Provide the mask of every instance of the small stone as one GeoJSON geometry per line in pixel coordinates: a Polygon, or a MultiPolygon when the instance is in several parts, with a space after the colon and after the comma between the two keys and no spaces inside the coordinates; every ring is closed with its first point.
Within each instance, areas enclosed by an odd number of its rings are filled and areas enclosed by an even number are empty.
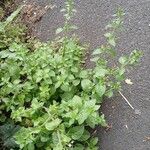
{"type": "Polygon", "coordinates": [[[116,106],[112,106],[112,109],[116,108],[114,107],[116,106]]]}
{"type": "Polygon", "coordinates": [[[125,128],[128,129],[128,125],[125,125],[125,128]]]}
{"type": "Polygon", "coordinates": [[[135,109],[135,114],[137,115],[141,115],[141,111],[137,109],[135,109]]]}

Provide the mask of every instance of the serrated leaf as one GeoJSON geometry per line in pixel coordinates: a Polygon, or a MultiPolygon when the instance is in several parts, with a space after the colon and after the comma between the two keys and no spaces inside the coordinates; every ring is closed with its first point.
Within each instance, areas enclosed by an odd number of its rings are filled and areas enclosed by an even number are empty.
{"type": "Polygon", "coordinates": [[[87,141],[90,137],[90,133],[86,130],[84,130],[84,132],[80,139],[78,140],[81,141],[87,141]]]}
{"type": "Polygon", "coordinates": [[[88,72],[86,70],[82,70],[79,75],[80,78],[87,78],[88,76],[88,72]]]}
{"type": "Polygon", "coordinates": [[[106,86],[105,85],[101,85],[97,84],[95,87],[96,93],[101,97],[105,94],[106,90],[106,86]]]}
{"type": "Polygon", "coordinates": [[[82,100],[79,96],[75,95],[70,103],[71,105],[72,106],[76,108],[83,106],[82,105],[82,100]]]}
{"type": "Polygon", "coordinates": [[[70,135],[72,139],[76,140],[80,139],[84,132],[84,126],[78,126],[71,128],[69,131],[69,135],[70,135]]]}
{"type": "Polygon", "coordinates": [[[53,132],[52,135],[52,140],[54,145],[57,145],[59,142],[59,140],[57,132],[53,132]]]}
{"type": "Polygon", "coordinates": [[[93,146],[97,145],[98,141],[98,138],[96,136],[95,138],[93,138],[90,140],[90,144],[93,146]]]}
{"type": "Polygon", "coordinates": [[[81,112],[80,111],[77,118],[79,125],[83,124],[83,123],[88,117],[90,113],[90,112],[87,111],[87,109],[82,109],[81,112]]]}
{"type": "Polygon", "coordinates": [[[62,84],[61,89],[66,92],[70,91],[70,87],[69,83],[64,83],[66,84],[62,84]]]}
{"type": "Polygon", "coordinates": [[[48,122],[45,124],[45,128],[50,131],[54,130],[56,128],[60,125],[61,121],[59,118],[56,119],[50,122],[48,122]]]}
{"type": "Polygon", "coordinates": [[[84,91],[85,91],[89,90],[92,84],[92,82],[88,79],[84,79],[81,81],[81,85],[84,91]]]}
{"type": "Polygon", "coordinates": [[[94,107],[96,103],[96,99],[90,99],[92,100],[85,101],[84,107],[87,109],[90,108],[94,108],[94,107]]]}

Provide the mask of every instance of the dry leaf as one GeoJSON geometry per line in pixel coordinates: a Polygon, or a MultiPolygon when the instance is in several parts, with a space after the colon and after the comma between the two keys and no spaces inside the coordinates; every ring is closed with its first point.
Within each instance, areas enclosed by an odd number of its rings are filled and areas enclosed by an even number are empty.
{"type": "Polygon", "coordinates": [[[131,79],[127,79],[125,80],[126,84],[133,85],[133,81],[132,83],[131,79]]]}

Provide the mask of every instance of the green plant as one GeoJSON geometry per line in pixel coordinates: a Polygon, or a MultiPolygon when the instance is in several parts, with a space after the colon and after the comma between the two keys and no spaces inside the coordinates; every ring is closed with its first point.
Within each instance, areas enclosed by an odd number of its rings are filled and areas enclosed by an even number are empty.
{"type": "Polygon", "coordinates": [[[14,135],[15,141],[21,149],[28,150],[38,149],[55,150],[96,150],[98,140],[90,135],[89,128],[95,128],[96,125],[107,126],[104,115],[99,113],[100,106],[105,96],[112,97],[114,92],[121,89],[121,83],[124,79],[125,70],[127,66],[132,65],[140,58],[140,52],[136,51],[133,51],[130,56],[124,56],[120,58],[118,66],[112,67],[108,64],[108,61],[105,56],[114,54],[116,43],[116,30],[122,23],[122,19],[123,13],[119,10],[114,19],[107,27],[110,31],[104,35],[107,39],[107,43],[94,51],[92,61],[96,62],[94,69],[86,69],[82,67],[85,48],[81,46],[76,38],[67,36],[68,32],[75,27],[69,24],[74,11],[72,0],[68,0],[66,3],[66,9],[62,9],[67,13],[65,15],[66,19],[64,27],[57,30],[57,34],[64,30],[65,34],[65,37],[50,43],[43,43],[39,42],[35,43],[33,52],[29,49],[26,43],[18,41],[11,41],[6,49],[1,49],[0,56],[0,88],[0,98],[1,104],[0,109],[4,119],[2,120],[5,122],[10,119],[16,124],[20,126],[20,130],[14,135]]]}

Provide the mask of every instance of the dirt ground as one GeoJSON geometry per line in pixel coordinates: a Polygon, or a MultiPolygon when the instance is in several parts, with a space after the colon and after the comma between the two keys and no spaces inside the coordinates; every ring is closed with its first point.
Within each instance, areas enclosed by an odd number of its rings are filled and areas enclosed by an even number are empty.
{"type": "MultiPolygon", "coordinates": [[[[105,25],[112,19],[112,14],[114,14],[118,7],[123,8],[126,14],[125,18],[124,27],[122,32],[119,36],[120,38],[118,44],[117,50],[119,55],[126,54],[130,52],[134,49],[139,49],[143,51],[144,55],[142,58],[140,65],[135,68],[127,74],[127,78],[131,79],[134,84],[129,86],[124,83],[123,89],[123,93],[137,111],[136,112],[129,107],[124,100],[119,94],[110,100],[106,100],[102,107],[102,111],[105,115],[109,123],[112,127],[110,130],[106,131],[103,129],[98,128],[97,131],[98,136],[100,139],[99,145],[101,150],[150,150],[150,1],[148,0],[75,0],[76,7],[77,13],[73,20],[73,23],[76,24],[79,28],[76,33],[81,39],[83,43],[90,43],[90,48],[89,52],[103,43],[104,39],[103,35],[105,31],[104,30],[105,25]]],[[[63,25],[63,16],[60,12],[60,9],[63,8],[64,2],[63,0],[51,0],[51,4],[57,6],[52,9],[49,9],[39,22],[35,24],[34,34],[43,41],[52,40],[55,35],[55,30],[59,27],[63,25]]],[[[46,5],[50,4],[50,0],[29,0],[29,3],[36,2],[36,4],[45,7],[46,5]]],[[[86,63],[88,67],[93,66],[89,61],[90,55],[89,53],[88,58],[86,63]]]]}

